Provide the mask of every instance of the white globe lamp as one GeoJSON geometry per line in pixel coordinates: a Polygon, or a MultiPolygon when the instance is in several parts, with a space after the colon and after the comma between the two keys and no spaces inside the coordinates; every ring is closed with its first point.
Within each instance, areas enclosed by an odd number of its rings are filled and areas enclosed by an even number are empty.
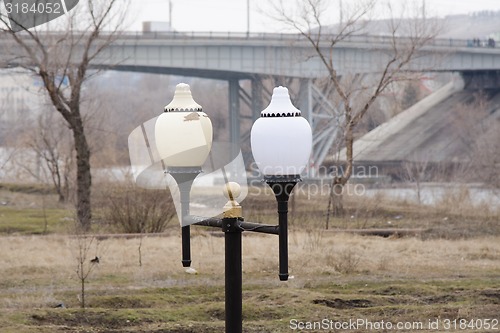
{"type": "Polygon", "coordinates": [[[287,87],[275,87],[269,106],[261,112],[261,116],[253,125],[251,132],[251,146],[254,159],[259,169],[266,179],[271,176],[299,176],[307,165],[310,157],[312,146],[312,133],[311,128],[306,119],[301,116],[301,112],[292,105],[287,87]]]}
{"type": "Polygon", "coordinates": [[[155,125],[155,139],[157,148],[159,155],[163,162],[167,167],[200,167],[204,163],[210,152],[213,134],[212,124],[206,113],[202,111],[202,107],[193,100],[189,85],[184,83],[180,83],[176,87],[173,99],[165,108],[165,111],[158,118],[155,125]]]}

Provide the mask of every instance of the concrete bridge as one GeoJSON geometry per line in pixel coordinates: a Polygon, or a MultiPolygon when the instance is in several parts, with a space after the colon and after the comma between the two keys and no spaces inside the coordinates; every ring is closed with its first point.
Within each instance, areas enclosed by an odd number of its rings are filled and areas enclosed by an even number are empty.
{"type": "MultiPolygon", "coordinates": [[[[249,134],[249,126],[244,124],[244,120],[255,120],[263,108],[263,99],[270,94],[265,91],[262,81],[267,77],[297,78],[300,83],[297,96],[291,96],[312,125],[314,138],[313,159],[317,166],[321,164],[329,152],[337,131],[336,123],[339,113],[335,106],[325,102],[326,98],[314,84],[314,79],[321,78],[326,75],[323,65],[312,49],[308,41],[299,35],[293,34],[197,33],[128,33],[119,38],[94,61],[94,66],[116,70],[188,76],[227,80],[229,84],[229,122],[232,141],[247,141],[249,134]],[[240,102],[247,103],[251,111],[251,116],[241,116],[240,102]],[[251,80],[251,91],[245,91],[240,84],[242,80],[251,80]],[[330,125],[325,126],[325,119],[330,125]]],[[[474,47],[466,40],[437,39],[425,47],[411,69],[417,71],[461,72],[469,76],[469,81],[481,86],[485,84],[496,85],[500,82],[498,72],[500,68],[500,48],[474,47]]],[[[381,36],[352,36],[337,45],[334,51],[335,64],[339,75],[350,73],[369,75],[378,71],[387,56],[386,50],[390,47],[390,38],[381,36]]],[[[0,62],[9,65],[7,52],[12,49],[7,40],[0,37],[0,62]]]]}
{"type": "MultiPolygon", "coordinates": [[[[291,77],[313,79],[325,76],[324,66],[314,52],[309,42],[301,35],[291,34],[202,33],[133,33],[124,35],[103,52],[96,62],[102,65],[113,66],[118,69],[224,79],[248,79],[257,75],[291,77]]],[[[500,48],[480,47],[470,47],[467,40],[436,39],[423,49],[419,58],[414,64],[413,70],[450,71],[483,71],[500,70],[500,48]]],[[[384,64],[388,56],[384,51],[391,47],[391,38],[380,36],[351,36],[337,45],[334,51],[335,64],[339,75],[350,73],[373,73],[380,69],[380,64],[384,64]]],[[[406,38],[400,38],[403,43],[406,38]]]]}

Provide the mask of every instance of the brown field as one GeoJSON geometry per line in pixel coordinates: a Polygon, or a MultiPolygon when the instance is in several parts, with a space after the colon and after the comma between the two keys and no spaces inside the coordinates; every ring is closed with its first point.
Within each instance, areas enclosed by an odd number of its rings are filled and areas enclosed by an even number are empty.
{"type": "MultiPolygon", "coordinates": [[[[445,331],[445,323],[468,324],[451,331],[470,332],[495,332],[477,326],[486,319],[500,320],[500,240],[498,213],[479,211],[470,214],[442,206],[425,209],[405,203],[392,203],[377,199],[346,203],[348,213],[344,219],[334,219],[329,230],[323,230],[324,219],[318,208],[324,201],[314,201],[298,198],[291,222],[289,241],[291,279],[287,282],[278,281],[278,244],[276,236],[245,233],[243,239],[243,311],[245,332],[327,332],[336,330],[294,329],[294,323],[318,322],[325,319],[340,323],[352,320],[363,320],[372,324],[381,322],[422,323],[422,327],[391,331],[445,331]],[[396,235],[387,238],[343,233],[340,229],[383,228],[419,228],[416,236],[400,237],[396,235]],[[428,329],[429,321],[440,323],[439,330],[428,329]]],[[[44,214],[50,218],[47,235],[3,231],[0,241],[0,332],[222,332],[224,324],[224,241],[221,232],[193,226],[192,251],[195,274],[186,273],[180,263],[180,231],[174,223],[162,234],[131,238],[119,237],[93,238],[85,263],[97,255],[100,259],[86,281],[86,309],[79,309],[80,283],[76,274],[79,243],[82,239],[71,234],[60,224],[67,219],[60,211],[44,214]],[[64,308],[54,308],[59,304],[64,304],[64,308]]],[[[274,204],[261,199],[247,198],[244,203],[249,220],[272,220],[274,204]]],[[[31,215],[40,214],[38,197],[19,197],[17,202],[36,203],[31,208],[21,205],[16,207],[31,215]]],[[[6,224],[14,207],[0,207],[0,227],[6,224]]],[[[356,332],[385,331],[365,326],[350,331],[356,332]]],[[[13,218],[23,220],[16,213],[13,218]]]]}

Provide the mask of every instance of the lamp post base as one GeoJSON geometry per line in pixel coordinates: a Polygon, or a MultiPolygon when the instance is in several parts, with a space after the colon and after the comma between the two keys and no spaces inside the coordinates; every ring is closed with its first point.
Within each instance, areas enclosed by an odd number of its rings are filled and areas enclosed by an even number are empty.
{"type": "Polygon", "coordinates": [[[181,262],[183,267],[187,268],[191,266],[191,262],[190,239],[190,226],[183,226],[182,228],[181,226],[182,246],[182,258],[181,262]]]}

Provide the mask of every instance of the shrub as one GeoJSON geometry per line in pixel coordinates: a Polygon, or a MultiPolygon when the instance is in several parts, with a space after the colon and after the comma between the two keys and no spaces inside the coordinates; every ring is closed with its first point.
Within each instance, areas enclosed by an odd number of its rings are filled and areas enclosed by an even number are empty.
{"type": "Polygon", "coordinates": [[[106,223],[119,232],[130,233],[156,233],[163,232],[176,214],[174,205],[168,190],[159,190],[141,189],[136,186],[130,185],[131,186],[114,187],[110,189],[103,191],[102,206],[102,217],[106,223]]]}
{"type": "Polygon", "coordinates": [[[333,266],[336,271],[343,274],[351,274],[356,272],[361,258],[360,256],[350,249],[345,249],[339,253],[333,260],[333,266]]]}

